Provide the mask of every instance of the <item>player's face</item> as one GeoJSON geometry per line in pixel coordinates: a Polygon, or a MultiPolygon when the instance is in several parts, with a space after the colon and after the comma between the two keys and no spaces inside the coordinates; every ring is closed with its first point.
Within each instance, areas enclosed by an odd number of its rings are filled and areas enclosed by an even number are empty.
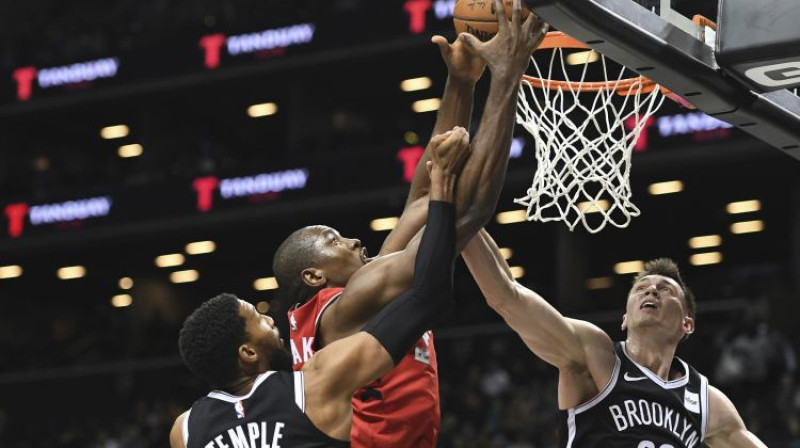
{"type": "Polygon", "coordinates": [[[258,353],[264,365],[264,371],[269,370],[291,370],[291,358],[285,348],[278,329],[274,324],[274,320],[269,316],[259,313],[253,305],[247,302],[240,300],[240,313],[245,319],[245,328],[248,338],[248,342],[254,346],[258,353]]]}
{"type": "Polygon", "coordinates": [[[683,290],[677,282],[671,278],[659,275],[647,275],[634,284],[629,294],[626,309],[626,328],[636,328],[657,327],[675,331],[681,338],[685,332],[688,315],[683,290]]]}
{"type": "Polygon", "coordinates": [[[369,261],[366,249],[362,245],[360,240],[351,238],[346,238],[341,236],[338,231],[329,227],[322,227],[318,239],[317,244],[322,255],[321,268],[325,271],[329,284],[335,285],[344,286],[352,275],[369,261]]]}

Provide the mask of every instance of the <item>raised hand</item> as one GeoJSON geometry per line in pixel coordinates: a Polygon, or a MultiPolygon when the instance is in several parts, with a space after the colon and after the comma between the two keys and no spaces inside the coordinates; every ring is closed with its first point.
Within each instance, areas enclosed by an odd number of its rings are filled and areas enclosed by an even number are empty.
{"type": "Polygon", "coordinates": [[[473,84],[477,83],[484,71],[486,64],[484,60],[471,51],[466,48],[462,40],[456,39],[452,44],[448,42],[446,38],[440,35],[436,35],[430,40],[438,46],[444,61],[448,69],[448,75],[452,80],[473,84]]]}
{"type": "Polygon", "coordinates": [[[453,129],[442,134],[437,135],[432,138],[430,143],[431,147],[431,156],[432,168],[441,170],[442,173],[448,175],[456,175],[460,173],[469,155],[469,133],[462,127],[454,127],[453,129]]]}
{"type": "Polygon", "coordinates": [[[459,40],[465,43],[467,48],[479,56],[486,62],[494,77],[499,77],[504,80],[516,82],[524,72],[528,65],[531,53],[543,40],[549,28],[547,24],[531,12],[525,21],[521,21],[521,0],[513,0],[512,17],[510,21],[506,18],[501,0],[494,0],[498,21],[498,32],[493,38],[486,42],[482,42],[472,34],[462,33],[458,36],[459,40]]]}

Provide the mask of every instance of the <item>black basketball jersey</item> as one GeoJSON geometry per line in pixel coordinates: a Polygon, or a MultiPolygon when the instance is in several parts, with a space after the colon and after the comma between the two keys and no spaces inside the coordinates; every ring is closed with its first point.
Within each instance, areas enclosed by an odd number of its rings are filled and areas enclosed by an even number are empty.
{"type": "Polygon", "coordinates": [[[305,397],[303,383],[303,372],[279,372],[271,371],[258,376],[249,394],[242,396],[235,396],[219,391],[214,391],[196,401],[184,418],[182,431],[184,443],[187,448],[296,448],[349,447],[350,443],[331,438],[315,427],[305,413],[305,397]]]}
{"type": "Polygon", "coordinates": [[[677,380],[665,381],[646,368],[638,364],[627,355],[624,342],[616,342],[614,346],[617,360],[609,382],[603,390],[593,399],[576,407],[561,412],[561,446],[567,448],[621,447],[626,448],[701,448],[706,434],[708,413],[708,383],[706,378],[679,358],[674,358],[672,368],[685,373],[677,380]]]}

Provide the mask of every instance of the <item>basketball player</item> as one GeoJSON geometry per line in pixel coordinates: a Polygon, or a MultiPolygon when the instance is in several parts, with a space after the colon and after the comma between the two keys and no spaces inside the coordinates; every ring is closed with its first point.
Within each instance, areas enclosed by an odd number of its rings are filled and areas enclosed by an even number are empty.
{"type": "Polygon", "coordinates": [[[453,201],[456,176],[468,154],[466,141],[452,140],[439,146],[432,156],[430,202],[426,226],[417,250],[405,250],[393,255],[414,270],[411,287],[368,322],[359,332],[326,346],[304,365],[303,371],[291,373],[290,355],[286,352],[272,319],[258,313],[252,305],[229,294],[222,294],[206,302],[187,318],[180,332],[179,345],[182,358],[192,371],[218,389],[195,402],[191,409],[177,418],[170,434],[171,448],[281,448],[348,447],[351,432],[352,396],[356,389],[393,368],[405,355],[421,334],[432,326],[449,309],[452,296],[453,263],[455,256],[455,211],[453,201]]]}
{"type": "Polygon", "coordinates": [[[559,369],[558,401],[562,419],[561,447],[699,448],[703,442],[711,447],[753,448],[766,446],[754,435],[748,431],[733,404],[721,391],[709,385],[706,378],[674,355],[679,343],[695,330],[695,299],[683,281],[676,264],[671,260],[663,258],[649,261],[635,280],[627,298],[626,311],[622,318],[622,329],[628,332],[625,342],[613,342],[607,334],[589,322],[566,318],[537,294],[514,281],[507,264],[495,243],[486,231],[481,231],[461,254],[489,304],[521,337],[530,350],[543,360],[559,369]]]}
{"type": "MultiPolygon", "coordinates": [[[[299,370],[316,350],[357,332],[367,321],[408,287],[412,272],[409,266],[392,254],[406,247],[426,218],[428,181],[423,169],[429,152],[446,138],[465,139],[468,133],[458,126],[449,137],[434,137],[417,169],[403,214],[382,247],[378,258],[370,263],[358,239],[343,238],[332,228],[321,226],[306,227],[295,232],[277,249],[272,269],[290,303],[303,304],[289,310],[290,338],[294,369],[299,370]]],[[[508,159],[519,79],[527,66],[531,52],[544,36],[547,26],[532,15],[523,23],[520,17],[520,3],[516,0],[511,23],[504,17],[499,22],[499,32],[490,42],[482,43],[470,35],[463,35],[451,46],[442,37],[435,37],[449,70],[448,82],[435,129],[467,124],[471,113],[473,87],[487,64],[492,75],[489,95],[470,157],[458,181],[456,201],[458,250],[480,229],[475,226],[488,221],[495,209],[508,159]]],[[[353,447],[407,447],[422,448],[435,446],[439,430],[439,413],[437,367],[431,332],[425,332],[415,346],[395,369],[354,394],[353,447]]]]}

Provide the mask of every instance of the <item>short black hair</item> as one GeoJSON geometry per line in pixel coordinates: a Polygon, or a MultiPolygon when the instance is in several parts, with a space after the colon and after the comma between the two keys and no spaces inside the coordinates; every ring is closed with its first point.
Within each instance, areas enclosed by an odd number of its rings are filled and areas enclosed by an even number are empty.
{"type": "Polygon", "coordinates": [[[690,318],[694,319],[696,315],[696,300],[693,293],[686,284],[682,277],[676,262],[669,258],[656,258],[645,263],[644,270],[637,275],[632,282],[635,284],[645,276],[654,275],[658,275],[670,278],[676,281],[680,286],[683,291],[690,318]]]}
{"type": "Polygon", "coordinates": [[[180,331],[178,344],[182,359],[190,370],[213,387],[221,387],[235,380],[239,374],[238,357],[238,347],[247,340],[244,317],[240,316],[240,301],[234,294],[223,293],[205,302],[193,312],[184,322],[180,331]]]}
{"type": "Polygon", "coordinates": [[[316,289],[303,282],[301,273],[306,269],[315,265],[319,260],[320,255],[315,245],[323,226],[308,226],[295,231],[281,243],[273,258],[273,272],[275,276],[283,297],[287,300],[287,305],[290,306],[298,302],[303,303],[316,293],[316,289]]]}

